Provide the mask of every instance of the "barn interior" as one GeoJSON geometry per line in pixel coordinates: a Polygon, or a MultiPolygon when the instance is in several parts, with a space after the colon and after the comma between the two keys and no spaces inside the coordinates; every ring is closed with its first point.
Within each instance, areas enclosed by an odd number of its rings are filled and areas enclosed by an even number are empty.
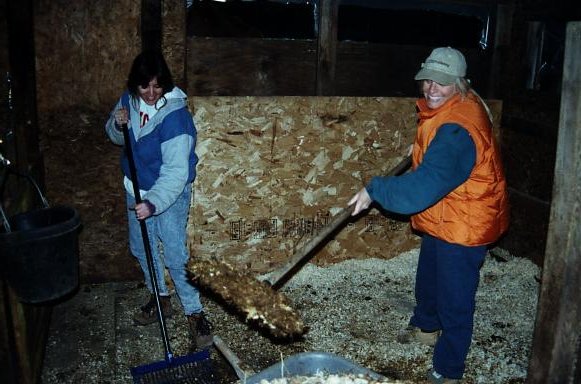
{"type": "MultiPolygon", "coordinates": [[[[581,8],[575,1],[472,0],[468,1],[293,0],[217,1],[140,0],[88,1],[7,0],[0,2],[0,137],[2,210],[6,217],[36,210],[43,204],[30,178],[35,181],[51,206],[73,207],[80,217],[79,236],[68,243],[79,247],[67,253],[75,270],[65,293],[32,303],[22,299],[14,285],[33,285],[24,272],[9,268],[4,260],[23,254],[20,245],[6,240],[10,231],[3,230],[0,302],[0,380],[4,383],[128,382],[128,360],[140,364],[159,359],[159,329],[137,330],[125,323],[145,296],[141,270],[128,250],[125,201],[119,166],[120,147],[113,146],[104,133],[104,123],[125,86],[132,59],[144,48],[162,49],[178,86],[185,90],[198,132],[198,165],[187,235],[192,257],[222,261],[255,276],[272,272],[321,229],[372,176],[387,173],[404,155],[415,135],[415,101],[419,93],[413,76],[434,46],[454,46],[466,54],[470,82],[491,107],[510,192],[511,230],[489,251],[495,262],[528,261],[540,270],[526,287],[539,304],[529,309],[530,343],[524,347],[528,363],[526,377],[509,377],[497,382],[579,382],[581,266],[579,212],[580,165],[579,112],[581,8]],[[78,342],[93,339],[94,354],[79,356],[78,342]],[[121,368],[107,363],[116,355],[126,362],[121,368]],[[58,367],[57,374],[49,380],[46,369],[58,367]],[[85,377],[73,365],[82,365],[85,377]]],[[[364,218],[351,222],[310,256],[308,268],[331,268],[358,260],[376,259],[390,262],[417,249],[420,240],[409,228],[409,219],[374,209],[364,218]]],[[[221,336],[257,370],[312,346],[299,342],[275,342],[243,322],[210,293],[204,291],[204,301],[221,336]]],[[[381,373],[395,380],[420,381],[419,374],[402,364],[382,367],[381,373]]],[[[175,350],[185,354],[186,325],[177,319],[170,323],[175,350]]],[[[213,351],[220,382],[235,382],[235,372],[213,351]]],[[[289,296],[321,295],[314,284],[290,286],[289,296]]],[[[474,374],[466,382],[488,382],[474,374]]],[[[378,369],[369,359],[357,362],[378,369]]],[[[62,272],[47,269],[46,276],[62,272]]]]}

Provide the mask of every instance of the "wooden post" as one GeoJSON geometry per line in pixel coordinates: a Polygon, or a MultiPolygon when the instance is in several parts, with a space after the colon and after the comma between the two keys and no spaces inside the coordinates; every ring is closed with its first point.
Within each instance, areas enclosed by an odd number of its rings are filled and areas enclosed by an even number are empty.
{"type": "MultiPolygon", "coordinates": [[[[12,133],[6,144],[14,149],[9,158],[15,168],[32,175],[40,185],[43,185],[43,162],[39,147],[39,131],[37,119],[36,88],[36,76],[33,15],[33,0],[7,0],[5,4],[8,38],[8,53],[12,95],[10,116],[12,133]]],[[[0,335],[0,382],[8,384],[16,383],[32,384],[39,382],[46,341],[48,336],[49,324],[52,306],[28,305],[20,303],[5,281],[0,281],[0,326],[3,330],[0,335]]],[[[10,214],[31,209],[34,205],[32,197],[36,194],[29,184],[25,181],[11,190],[15,203],[8,209],[10,214]]]]}
{"type": "Polygon", "coordinates": [[[532,90],[537,89],[538,85],[538,81],[537,77],[542,61],[543,42],[544,38],[543,36],[545,32],[545,24],[542,22],[537,21],[533,22],[529,22],[529,27],[527,37],[527,56],[526,58],[528,66],[528,71],[527,75],[526,88],[532,90]]]}
{"type": "Polygon", "coordinates": [[[331,96],[335,94],[335,78],[336,58],[337,36],[338,12],[339,0],[320,0],[320,11],[317,56],[316,89],[316,95],[322,95],[331,96]]]}
{"type": "Polygon", "coordinates": [[[567,27],[562,85],[560,117],[550,222],[548,233],[541,290],[537,313],[532,350],[528,373],[527,383],[581,383],[581,234],[581,129],[581,46],[581,22],[570,22],[567,27]]]}
{"type": "Polygon", "coordinates": [[[491,68],[488,80],[488,89],[486,95],[489,98],[499,98],[502,90],[501,83],[501,75],[502,69],[506,62],[508,49],[510,49],[512,37],[511,31],[513,23],[514,4],[498,4],[497,7],[494,39],[494,43],[490,49],[492,50],[491,68]]]}
{"type": "Polygon", "coordinates": [[[162,31],[161,0],[142,0],[141,5],[141,28],[142,50],[156,50],[161,51],[162,43],[162,31]]]}
{"type": "Polygon", "coordinates": [[[36,106],[35,52],[34,43],[33,10],[33,2],[29,0],[21,1],[7,1],[7,16],[9,60],[12,86],[12,117],[16,154],[16,158],[8,159],[22,171],[28,172],[32,165],[39,165],[39,137],[36,106]]]}

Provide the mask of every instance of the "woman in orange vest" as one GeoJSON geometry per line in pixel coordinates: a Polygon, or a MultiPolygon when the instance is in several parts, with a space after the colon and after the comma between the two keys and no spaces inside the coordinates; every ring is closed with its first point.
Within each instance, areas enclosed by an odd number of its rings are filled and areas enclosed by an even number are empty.
{"type": "Polygon", "coordinates": [[[464,374],[466,357],[471,343],[476,292],[479,281],[479,271],[485,257],[488,245],[498,240],[508,226],[509,214],[506,184],[498,146],[493,134],[490,113],[485,103],[471,87],[466,79],[466,60],[460,51],[449,47],[440,47],[433,50],[414,78],[419,81],[423,97],[417,101],[418,127],[412,150],[412,172],[396,177],[376,177],[353,197],[348,204],[355,204],[353,215],[357,215],[375,202],[390,211],[411,216],[412,227],[422,236],[422,240],[416,275],[415,297],[416,306],[407,328],[398,335],[399,342],[417,341],[434,346],[433,366],[428,373],[428,380],[433,383],[457,383],[464,374]]]}

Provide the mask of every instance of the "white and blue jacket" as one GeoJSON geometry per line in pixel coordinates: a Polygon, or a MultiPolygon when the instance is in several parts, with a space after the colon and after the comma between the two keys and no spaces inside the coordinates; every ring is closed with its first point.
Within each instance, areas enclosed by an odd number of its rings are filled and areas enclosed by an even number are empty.
{"type": "MultiPolygon", "coordinates": [[[[155,215],[162,213],[174,203],[185,187],[195,179],[198,159],[195,153],[196,138],[197,134],[193,119],[187,107],[187,98],[184,92],[176,87],[171,91],[165,94],[158,102],[162,106],[144,126],[140,129],[139,100],[133,100],[127,90],[121,97],[111,113],[106,125],[106,132],[114,144],[123,145],[124,141],[122,130],[115,124],[114,112],[124,106],[129,112],[129,120],[128,127],[141,197],[155,206],[155,215]],[[162,105],[164,97],[166,102],[162,105]]],[[[121,160],[122,169],[125,177],[124,182],[127,192],[133,195],[130,171],[127,156],[124,150],[121,160]]]]}

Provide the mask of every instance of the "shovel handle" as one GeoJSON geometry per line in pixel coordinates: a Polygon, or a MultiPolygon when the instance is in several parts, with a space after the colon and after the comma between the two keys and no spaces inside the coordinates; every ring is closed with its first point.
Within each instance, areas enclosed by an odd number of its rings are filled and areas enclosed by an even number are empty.
{"type": "Polygon", "coordinates": [[[319,245],[323,240],[340,226],[348,221],[354,209],[354,204],[353,204],[342,210],[314,237],[312,238],[302,247],[281,267],[270,273],[268,277],[265,281],[275,289],[279,288],[279,284],[286,275],[296,266],[311,253],[311,251],[319,245]]]}
{"type": "MultiPolygon", "coordinates": [[[[273,288],[278,289],[285,276],[301,262],[321,243],[340,226],[349,220],[354,209],[354,203],[341,211],[314,237],[310,240],[281,267],[270,273],[268,277],[264,281],[272,286],[273,288]]],[[[405,172],[411,165],[411,157],[407,156],[402,160],[393,168],[388,172],[387,176],[395,176],[405,172]]]]}
{"type": "Polygon", "coordinates": [[[238,357],[226,344],[219,336],[215,335],[213,337],[213,342],[215,346],[220,352],[228,362],[234,370],[238,378],[243,382],[250,376],[254,373],[252,372],[248,372],[243,370],[240,365],[241,361],[238,357]]]}

